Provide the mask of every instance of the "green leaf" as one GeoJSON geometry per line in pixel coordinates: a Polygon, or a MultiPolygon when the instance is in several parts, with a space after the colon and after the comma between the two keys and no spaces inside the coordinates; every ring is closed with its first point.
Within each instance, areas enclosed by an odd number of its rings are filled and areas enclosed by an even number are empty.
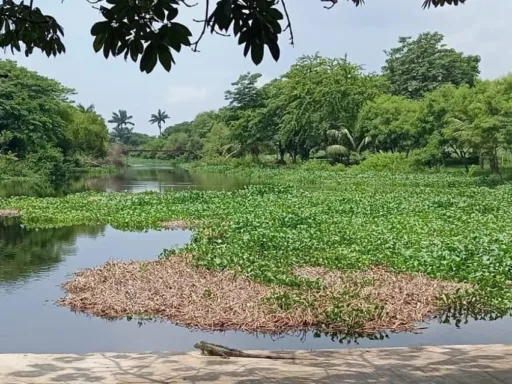
{"type": "Polygon", "coordinates": [[[257,65],[261,63],[264,55],[264,47],[262,43],[255,41],[254,41],[251,47],[251,56],[253,63],[257,65]]]}
{"type": "Polygon", "coordinates": [[[158,58],[160,63],[164,69],[168,72],[171,70],[172,62],[172,55],[168,47],[163,44],[159,46],[158,54],[158,58]]]}

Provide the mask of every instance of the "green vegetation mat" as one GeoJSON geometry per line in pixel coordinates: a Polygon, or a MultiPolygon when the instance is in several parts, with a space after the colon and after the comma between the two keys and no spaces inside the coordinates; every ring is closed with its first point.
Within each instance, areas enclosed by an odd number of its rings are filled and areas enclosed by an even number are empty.
{"type": "MultiPolygon", "coordinates": [[[[507,185],[491,188],[479,185],[479,179],[441,175],[423,175],[359,174],[347,172],[292,170],[251,170],[252,178],[269,182],[233,191],[202,191],[192,190],[163,193],[82,193],[59,198],[41,198],[17,197],[0,199],[0,208],[21,210],[24,225],[31,228],[56,227],[80,224],[109,224],[122,230],[140,230],[159,227],[159,223],[171,220],[184,220],[198,223],[192,242],[179,252],[195,255],[194,264],[210,269],[241,271],[246,276],[261,283],[306,290],[315,286],[315,280],[304,279],[290,272],[295,268],[307,267],[358,270],[384,266],[396,272],[420,272],[437,279],[471,283],[476,289],[442,298],[444,307],[455,316],[476,312],[504,315],[510,310],[512,269],[512,187],[507,185]]],[[[301,304],[289,296],[279,298],[282,306],[301,304]]]]}

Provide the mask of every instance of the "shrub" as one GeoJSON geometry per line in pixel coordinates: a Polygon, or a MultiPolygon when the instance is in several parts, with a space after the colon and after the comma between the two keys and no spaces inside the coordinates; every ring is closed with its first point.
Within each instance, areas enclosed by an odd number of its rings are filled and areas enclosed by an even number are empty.
{"type": "Polygon", "coordinates": [[[361,171],[374,171],[381,172],[404,173],[412,172],[415,167],[411,158],[401,153],[378,153],[370,156],[360,164],[352,168],[361,171]]]}
{"type": "Polygon", "coordinates": [[[70,170],[70,166],[64,164],[64,157],[60,149],[49,146],[36,152],[27,155],[24,161],[30,169],[36,173],[46,177],[51,183],[62,183],[67,177],[70,170]]]}

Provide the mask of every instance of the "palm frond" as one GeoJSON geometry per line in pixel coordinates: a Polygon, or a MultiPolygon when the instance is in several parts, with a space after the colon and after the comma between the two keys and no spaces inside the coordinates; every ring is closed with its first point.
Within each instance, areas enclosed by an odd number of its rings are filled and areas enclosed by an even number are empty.
{"type": "Polygon", "coordinates": [[[331,145],[326,148],[326,153],[330,155],[337,155],[335,156],[345,155],[349,153],[348,149],[345,147],[341,145],[331,145]]]}

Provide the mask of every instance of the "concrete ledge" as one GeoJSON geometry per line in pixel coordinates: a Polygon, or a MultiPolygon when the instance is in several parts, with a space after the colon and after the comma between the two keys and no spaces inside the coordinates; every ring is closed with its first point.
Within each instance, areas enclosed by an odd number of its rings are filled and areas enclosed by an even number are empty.
{"type": "Polygon", "coordinates": [[[277,384],[300,383],[366,383],[421,384],[512,383],[512,345],[476,345],[464,346],[376,349],[331,350],[287,352],[288,355],[310,360],[274,360],[239,358],[224,359],[201,356],[196,352],[179,355],[170,353],[98,353],[82,355],[65,354],[61,355],[35,354],[0,354],[0,384],[60,383],[102,383],[106,384],[133,383],[155,383],[159,384],[176,383],[273,383],[277,384]]]}

